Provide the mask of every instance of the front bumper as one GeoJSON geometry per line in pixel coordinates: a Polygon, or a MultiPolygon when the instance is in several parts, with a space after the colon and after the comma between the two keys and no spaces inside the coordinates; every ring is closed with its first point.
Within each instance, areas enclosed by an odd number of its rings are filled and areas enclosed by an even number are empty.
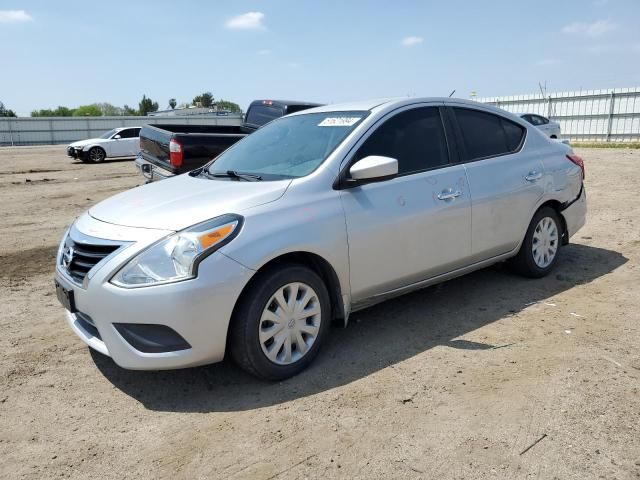
{"type": "MultiPolygon", "coordinates": [[[[155,370],[181,368],[217,362],[224,357],[228,325],[236,302],[253,272],[219,252],[212,254],[200,264],[198,278],[170,284],[130,289],[121,288],[109,283],[109,279],[126,261],[153,242],[148,232],[144,232],[146,239],[137,241],[133,237],[130,244],[119,250],[91,270],[90,276],[83,286],[79,285],[70,278],[59,263],[56,269],[56,280],[65,288],[73,291],[77,314],[65,310],[67,323],[80,339],[90,347],[110,357],[123,368],[142,370],[155,370]],[[183,350],[151,353],[140,352],[128,342],[113,324],[145,324],[162,325],[170,328],[182,337],[191,347],[183,350]]],[[[84,223],[103,223],[92,219],[88,221],[84,215],[84,223]]],[[[156,240],[166,234],[158,231],[156,240]]]]}
{"type": "Polygon", "coordinates": [[[151,182],[168,178],[169,178],[175,175],[172,172],[161,168],[145,160],[140,156],[138,155],[135,160],[135,165],[139,173],[144,176],[147,180],[147,182],[151,182]]]}
{"type": "Polygon", "coordinates": [[[67,154],[70,158],[82,160],[86,160],[86,156],[87,154],[84,150],[80,150],[73,147],[67,147],[67,154]]]}

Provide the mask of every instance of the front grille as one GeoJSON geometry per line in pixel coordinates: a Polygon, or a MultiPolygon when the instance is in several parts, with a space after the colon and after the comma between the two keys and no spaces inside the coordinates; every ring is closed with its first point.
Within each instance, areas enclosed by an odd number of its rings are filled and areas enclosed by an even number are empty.
{"type": "Polygon", "coordinates": [[[69,236],[66,240],[64,248],[61,257],[61,262],[62,266],[73,280],[81,284],[88,273],[92,268],[102,260],[120,247],[120,245],[95,244],[91,244],[76,242],[69,236]]]}

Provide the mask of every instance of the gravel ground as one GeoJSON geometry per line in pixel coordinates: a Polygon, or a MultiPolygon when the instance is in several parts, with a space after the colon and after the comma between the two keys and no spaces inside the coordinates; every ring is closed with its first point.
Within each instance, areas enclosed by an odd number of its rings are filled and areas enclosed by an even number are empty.
{"type": "Polygon", "coordinates": [[[284,478],[464,478],[619,479],[640,478],[640,268],[640,197],[637,193],[640,150],[580,149],[587,165],[588,223],[563,250],[556,272],[541,281],[518,278],[500,265],[358,312],[346,329],[334,327],[325,349],[307,372],[281,383],[263,383],[243,373],[231,363],[171,372],[133,372],[120,369],[109,359],[87,349],[67,328],[52,288],[55,249],[65,227],[87,207],[117,192],[141,184],[131,160],[87,165],[66,159],[63,147],[0,148],[0,479],[55,478],[279,479],[284,478]]]}

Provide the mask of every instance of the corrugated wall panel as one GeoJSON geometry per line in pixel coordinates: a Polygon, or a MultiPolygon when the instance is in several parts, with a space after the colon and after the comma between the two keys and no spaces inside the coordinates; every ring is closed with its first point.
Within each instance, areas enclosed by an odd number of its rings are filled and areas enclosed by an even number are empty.
{"type": "Polygon", "coordinates": [[[31,145],[64,144],[99,136],[112,128],[130,126],[139,126],[150,123],[161,124],[194,124],[217,125],[239,125],[243,122],[240,115],[218,116],[188,115],[184,116],[125,117],[76,117],[0,118],[0,145],[31,145]]]}
{"type": "Polygon", "coordinates": [[[514,113],[534,113],[544,115],[560,123],[563,137],[576,141],[591,141],[634,142],[640,141],[640,87],[633,88],[621,88],[609,90],[596,90],[557,92],[546,95],[534,94],[515,96],[480,98],[477,101],[494,105],[514,113]]]}

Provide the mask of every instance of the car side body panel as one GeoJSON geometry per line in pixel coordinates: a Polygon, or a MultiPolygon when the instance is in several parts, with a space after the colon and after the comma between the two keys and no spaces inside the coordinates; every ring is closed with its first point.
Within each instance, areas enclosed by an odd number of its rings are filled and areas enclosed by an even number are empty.
{"type": "Polygon", "coordinates": [[[335,272],[337,294],[342,301],[345,314],[383,300],[473,271],[516,255],[535,211],[548,202],[553,202],[565,221],[569,237],[585,223],[586,201],[581,169],[567,158],[572,149],[548,138],[537,128],[500,109],[461,99],[405,99],[375,100],[300,112],[291,116],[323,111],[367,111],[366,115],[311,174],[276,184],[244,182],[184,175],[165,182],[139,187],[94,207],[70,229],[85,238],[84,247],[111,240],[123,245],[90,269],[83,284],[74,283],[65,272],[64,257],[69,254],[62,241],[56,264],[56,279],[75,296],[77,312],[67,309],[67,319],[72,329],[90,346],[112,356],[121,367],[136,369],[159,369],[184,367],[219,361],[224,357],[228,330],[238,301],[258,272],[272,261],[290,254],[311,254],[321,258],[335,272]],[[458,139],[449,144],[449,119],[443,121],[449,156],[444,162],[391,178],[343,187],[340,176],[364,138],[388,117],[405,108],[448,105],[476,109],[502,116],[527,128],[525,141],[518,152],[470,162],[459,156],[458,139]],[[115,274],[150,246],[180,230],[227,213],[243,216],[238,235],[202,259],[192,277],[153,285],[136,284],[130,287],[109,283],[115,274]],[[191,346],[179,352],[145,353],[135,350],[113,325],[120,322],[169,326],[191,346]],[[84,329],[79,312],[92,318],[101,339],[84,329]],[[155,194],[167,204],[150,211],[149,196],[155,194]],[[247,195],[248,191],[271,191],[268,202],[247,195]],[[442,194],[460,192],[452,198],[442,194]]]}

